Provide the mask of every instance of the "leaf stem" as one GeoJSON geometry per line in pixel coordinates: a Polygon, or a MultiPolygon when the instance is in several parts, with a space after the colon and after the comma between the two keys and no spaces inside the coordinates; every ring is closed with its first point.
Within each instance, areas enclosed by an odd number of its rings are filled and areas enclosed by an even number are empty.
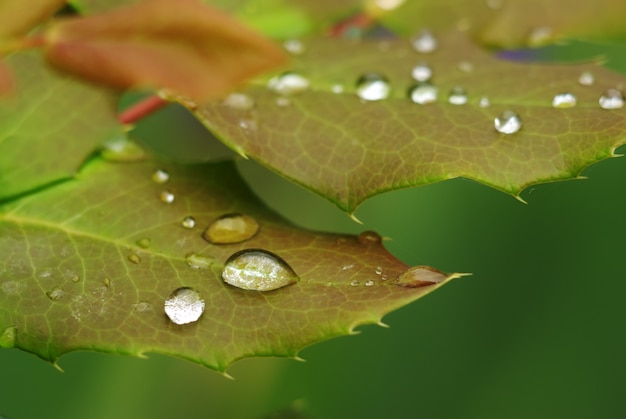
{"type": "Polygon", "coordinates": [[[155,94],[147,97],[132,105],[123,111],[118,116],[118,120],[123,124],[133,124],[169,104],[170,102],[155,94]]]}

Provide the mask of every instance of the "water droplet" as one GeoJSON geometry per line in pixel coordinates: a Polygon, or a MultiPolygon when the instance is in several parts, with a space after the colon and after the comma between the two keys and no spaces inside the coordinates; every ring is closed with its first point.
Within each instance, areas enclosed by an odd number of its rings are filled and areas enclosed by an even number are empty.
{"type": "MultiPolygon", "coordinates": [[[[238,123],[239,127],[247,131],[256,131],[258,128],[258,124],[256,120],[251,118],[243,118],[238,121],[238,123]]],[[[242,151],[238,150],[235,150],[240,154],[242,154],[245,158],[245,154],[242,151]]]]}
{"type": "Polygon", "coordinates": [[[128,256],[128,260],[132,263],[134,264],[138,264],[141,262],[141,258],[136,254],[133,253],[128,256]]]}
{"type": "Polygon", "coordinates": [[[479,103],[479,107],[484,108],[491,106],[489,98],[485,96],[484,96],[480,98],[479,103]]]}
{"type": "Polygon", "coordinates": [[[269,89],[278,94],[283,95],[290,95],[306,91],[310,86],[309,80],[299,74],[292,72],[286,72],[269,80],[268,85],[269,89]]]}
{"type": "Polygon", "coordinates": [[[121,136],[110,140],[104,143],[101,153],[101,156],[108,161],[121,162],[131,162],[143,160],[145,157],[145,151],[134,142],[125,136],[121,136]]]}
{"type": "Polygon", "coordinates": [[[435,102],[437,100],[438,90],[436,87],[429,83],[420,83],[409,88],[408,94],[411,101],[418,104],[422,105],[435,102]]]}
{"type": "Polygon", "coordinates": [[[270,252],[259,249],[248,249],[237,252],[229,257],[225,264],[222,274],[222,277],[225,282],[239,288],[249,290],[266,291],[275,290],[296,283],[299,279],[291,267],[280,257],[270,252]]]}
{"type": "Polygon", "coordinates": [[[344,89],[342,85],[340,84],[335,84],[331,86],[331,92],[336,94],[340,94],[343,93],[344,89]]]}
{"type": "Polygon", "coordinates": [[[195,218],[191,216],[186,216],[182,221],[181,223],[182,227],[186,228],[187,229],[192,229],[195,227],[196,223],[195,218]]]}
{"type": "Polygon", "coordinates": [[[577,100],[573,94],[569,93],[562,93],[554,96],[552,103],[552,106],[556,108],[570,108],[576,106],[577,100]]]}
{"type": "Polygon", "coordinates": [[[447,276],[441,272],[426,266],[416,266],[410,268],[405,272],[399,276],[395,282],[398,285],[411,288],[416,288],[424,286],[432,285],[443,282],[447,276]]]}
{"type": "Polygon", "coordinates": [[[152,180],[157,183],[159,184],[163,184],[169,181],[170,177],[169,173],[165,170],[161,169],[157,169],[152,175],[152,180]]]}
{"type": "Polygon", "coordinates": [[[384,270],[383,267],[379,266],[377,266],[375,270],[375,272],[377,275],[381,275],[382,274],[384,270]]]}
{"type": "Polygon", "coordinates": [[[360,284],[358,280],[352,280],[350,283],[351,286],[356,287],[354,286],[359,286],[360,284]]]}
{"type": "Polygon", "coordinates": [[[276,105],[280,107],[285,107],[290,105],[291,103],[291,102],[288,98],[284,97],[280,97],[276,98],[276,105]]]}
{"type": "Polygon", "coordinates": [[[532,29],[529,33],[527,38],[527,42],[528,46],[534,47],[544,45],[552,41],[554,34],[552,28],[545,26],[541,26],[532,29]]]}
{"type": "Polygon", "coordinates": [[[343,270],[348,270],[354,268],[355,265],[353,264],[348,264],[350,265],[346,265],[341,268],[343,270]]]}
{"type": "Polygon", "coordinates": [[[625,99],[623,92],[617,89],[613,88],[608,88],[603,94],[598,101],[602,109],[618,109],[623,107],[625,99]]]}
{"type": "Polygon", "coordinates": [[[77,283],[80,282],[80,277],[76,275],[72,277],[71,276],[71,280],[73,283],[77,283]]]}
{"type": "Polygon", "coordinates": [[[522,128],[522,123],[520,117],[515,113],[511,111],[504,111],[502,114],[494,119],[494,123],[495,129],[499,132],[506,134],[512,134],[517,132],[522,128]]]}
{"type": "Polygon", "coordinates": [[[388,276],[383,274],[382,276],[381,274],[381,279],[382,281],[386,281],[388,278],[388,276]]]}
{"type": "Polygon", "coordinates": [[[141,238],[136,241],[137,246],[141,247],[141,248],[145,249],[149,248],[151,243],[151,239],[149,238],[141,238]]]}
{"type": "MultiPolygon", "coordinates": [[[[373,2],[373,6],[374,6],[382,11],[391,11],[396,9],[400,6],[406,1],[404,0],[374,0],[373,2]]],[[[368,4],[370,3],[372,2],[368,2],[368,4]]]]}
{"type": "Polygon", "coordinates": [[[245,111],[253,109],[255,105],[254,99],[248,95],[241,93],[231,93],[222,101],[222,105],[226,106],[233,109],[238,110],[245,111]]]}
{"type": "Polygon", "coordinates": [[[186,255],[185,259],[188,265],[189,266],[194,269],[207,269],[215,263],[215,258],[209,257],[194,253],[191,253],[186,255]]]}
{"type": "Polygon", "coordinates": [[[295,39],[291,39],[284,42],[283,46],[287,52],[293,55],[298,56],[296,55],[301,55],[306,51],[306,47],[305,46],[300,40],[295,39]]]}
{"type": "Polygon", "coordinates": [[[411,39],[411,43],[416,52],[423,53],[430,53],[436,50],[438,46],[438,42],[436,37],[428,30],[423,30],[420,32],[411,39]]]}
{"type": "Polygon", "coordinates": [[[200,296],[198,292],[191,288],[187,287],[181,287],[172,292],[165,302],[164,306],[164,310],[166,314],[172,322],[179,325],[191,323],[197,321],[203,313],[205,308],[205,302],[200,296]]]}
{"type": "Polygon", "coordinates": [[[111,286],[111,281],[108,277],[104,277],[102,281],[105,286],[106,288],[107,286],[107,288],[111,286]]]}
{"type": "Polygon", "coordinates": [[[66,294],[64,290],[60,287],[56,287],[51,290],[47,292],[46,291],[46,295],[50,300],[54,301],[58,301],[62,299],[65,295],[66,294]]]}
{"type": "Polygon", "coordinates": [[[359,98],[366,101],[374,101],[383,100],[389,97],[391,91],[391,87],[387,79],[379,73],[366,73],[357,79],[356,89],[356,93],[359,98]]]}
{"type": "Polygon", "coordinates": [[[594,84],[595,80],[594,76],[591,72],[587,71],[585,71],[579,76],[578,83],[581,85],[586,86],[590,86],[594,84]]]}
{"type": "Polygon", "coordinates": [[[424,64],[417,64],[412,70],[411,74],[414,79],[419,82],[425,82],[431,79],[432,75],[432,69],[428,65],[424,64]]]}
{"type": "Polygon", "coordinates": [[[467,103],[468,99],[467,95],[464,89],[460,87],[454,87],[450,92],[448,97],[448,101],[450,104],[457,105],[463,105],[467,103]]]}
{"type": "Polygon", "coordinates": [[[175,195],[171,192],[166,190],[161,192],[160,191],[159,198],[161,201],[161,202],[169,204],[173,203],[175,199],[175,195]]]}
{"type": "Polygon", "coordinates": [[[373,231],[365,231],[361,233],[357,236],[357,238],[358,242],[362,244],[372,244],[381,243],[382,239],[380,235],[377,233],[373,231]]]}
{"type": "Polygon", "coordinates": [[[374,285],[374,281],[370,280],[367,280],[364,285],[368,287],[370,287],[374,285]]]}
{"type": "Polygon", "coordinates": [[[214,221],[203,233],[203,237],[208,241],[215,244],[219,244],[238,243],[250,239],[258,232],[260,227],[256,220],[248,215],[235,213],[225,215],[214,221]]]}
{"type": "Polygon", "coordinates": [[[0,348],[13,348],[15,344],[17,333],[17,327],[13,326],[4,329],[0,337],[0,348]]]}
{"type": "Polygon", "coordinates": [[[134,311],[139,312],[146,312],[152,310],[152,306],[150,303],[143,301],[133,305],[134,309],[134,311]]]}
{"type": "Polygon", "coordinates": [[[465,73],[469,73],[473,71],[474,68],[472,63],[467,61],[462,61],[460,62],[459,62],[457,66],[458,66],[459,70],[465,73]]]}

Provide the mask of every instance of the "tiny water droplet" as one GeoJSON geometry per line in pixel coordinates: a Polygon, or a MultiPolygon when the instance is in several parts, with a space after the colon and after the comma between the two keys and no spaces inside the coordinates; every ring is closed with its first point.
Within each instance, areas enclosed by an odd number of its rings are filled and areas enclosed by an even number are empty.
{"type": "Polygon", "coordinates": [[[116,162],[131,162],[143,160],[145,157],[145,151],[134,142],[125,136],[121,136],[110,140],[104,143],[101,153],[101,156],[106,160],[116,162]]]}
{"type": "Polygon", "coordinates": [[[166,300],[164,304],[164,310],[169,319],[174,323],[179,325],[191,323],[197,321],[203,313],[205,308],[205,302],[200,296],[198,292],[191,288],[187,287],[181,287],[172,292],[166,300]]]}
{"type": "Polygon", "coordinates": [[[377,275],[381,275],[382,274],[384,270],[383,267],[379,266],[377,266],[375,270],[375,272],[377,275]]]}
{"type": "Polygon", "coordinates": [[[346,265],[341,268],[343,270],[348,270],[354,268],[354,264],[348,264],[350,265],[346,265]]]}
{"type": "Polygon", "coordinates": [[[382,281],[386,281],[388,278],[388,276],[383,274],[382,276],[381,274],[381,279],[382,281]]]}
{"type": "Polygon", "coordinates": [[[215,263],[215,259],[214,258],[194,253],[191,253],[186,255],[185,259],[188,265],[189,266],[194,269],[208,269],[211,265],[215,263]]]}
{"type": "MultiPolygon", "coordinates": [[[[238,123],[239,127],[246,131],[257,131],[258,129],[258,124],[256,120],[251,118],[243,118],[238,121],[238,123]]],[[[235,150],[240,154],[243,154],[239,150],[235,150]]]]}
{"type": "Polygon", "coordinates": [[[160,191],[159,198],[163,203],[169,204],[173,203],[175,199],[175,195],[171,192],[166,190],[161,192],[160,191]]]}
{"type": "Polygon", "coordinates": [[[107,288],[111,286],[111,281],[108,277],[104,277],[102,281],[105,286],[106,288],[107,286],[107,288]]]}
{"type": "Polygon", "coordinates": [[[539,26],[531,29],[527,37],[527,45],[533,47],[544,45],[548,43],[552,40],[554,36],[553,29],[547,26],[539,26]]]}
{"type": "Polygon", "coordinates": [[[275,290],[296,283],[299,279],[297,275],[289,265],[279,256],[267,251],[260,249],[247,249],[235,253],[229,257],[224,266],[222,277],[225,282],[236,287],[247,290],[266,291],[275,290]]]}
{"type": "Polygon", "coordinates": [[[301,55],[306,51],[306,47],[305,46],[300,40],[295,39],[291,39],[284,42],[283,46],[287,52],[291,54],[296,56],[301,55]]]}
{"type": "Polygon", "coordinates": [[[225,215],[214,221],[203,233],[203,237],[208,241],[215,244],[219,244],[238,243],[252,238],[259,230],[260,226],[254,218],[244,214],[235,213],[225,215]]]}
{"type": "Polygon", "coordinates": [[[366,101],[375,101],[387,99],[390,96],[391,88],[389,81],[383,75],[376,73],[366,73],[357,79],[356,88],[356,93],[359,98],[366,101]]]}
{"type": "Polygon", "coordinates": [[[255,107],[255,102],[253,98],[243,93],[239,93],[235,92],[230,94],[222,101],[222,105],[226,106],[232,109],[243,111],[251,110],[255,107]]]}
{"type": "Polygon", "coordinates": [[[472,63],[468,61],[462,61],[458,63],[458,67],[461,72],[468,73],[472,72],[474,68],[472,63]]]}
{"type": "Polygon", "coordinates": [[[617,89],[613,88],[608,88],[599,99],[599,103],[601,108],[609,110],[623,108],[625,99],[623,92],[617,89]]]}
{"type": "Polygon", "coordinates": [[[569,93],[562,93],[554,96],[552,103],[552,106],[556,108],[570,108],[576,106],[577,100],[573,94],[569,93]]]}
{"type": "Polygon", "coordinates": [[[520,117],[515,113],[509,110],[505,111],[499,116],[494,119],[494,125],[496,130],[501,133],[508,134],[513,134],[519,131],[522,127],[522,123],[520,117]]]}
{"type": "Polygon", "coordinates": [[[132,253],[133,254],[128,255],[128,259],[131,263],[135,264],[139,264],[141,262],[141,258],[136,254],[132,253]]]}
{"type": "Polygon", "coordinates": [[[17,326],[12,326],[4,329],[0,337],[0,348],[14,348],[17,334],[17,326]]]}
{"type": "Polygon", "coordinates": [[[410,268],[396,279],[395,284],[401,286],[412,288],[416,288],[424,286],[432,285],[443,282],[446,279],[446,275],[439,271],[427,266],[416,266],[410,268]]]}
{"type": "Polygon", "coordinates": [[[364,285],[368,287],[370,287],[374,285],[374,281],[372,280],[367,280],[364,285]]]}
{"type": "Polygon", "coordinates": [[[432,78],[432,69],[428,65],[424,64],[417,64],[412,70],[411,74],[413,79],[419,82],[426,82],[432,78]]]}
{"type": "Polygon", "coordinates": [[[436,87],[429,83],[420,83],[409,88],[408,95],[411,101],[418,104],[422,105],[432,103],[437,100],[438,90],[436,87]]]}
{"type": "Polygon", "coordinates": [[[276,105],[280,107],[285,107],[290,105],[291,103],[291,102],[288,98],[284,97],[280,97],[276,98],[276,105]]]}
{"type": "Polygon", "coordinates": [[[134,311],[139,312],[146,312],[152,310],[152,306],[150,303],[143,301],[140,302],[135,304],[134,305],[134,311]]]}
{"type": "Polygon", "coordinates": [[[420,53],[430,53],[435,51],[438,47],[438,42],[436,37],[428,30],[423,30],[420,32],[411,39],[411,45],[413,46],[414,50],[420,53]]]}
{"type": "Polygon", "coordinates": [[[357,236],[357,238],[358,242],[362,244],[372,244],[381,243],[382,239],[380,235],[377,233],[373,231],[365,231],[361,233],[357,236]]]}
{"type": "Polygon", "coordinates": [[[594,76],[591,72],[587,71],[585,71],[579,76],[578,83],[581,85],[586,86],[590,86],[594,84],[595,80],[594,76]]]}
{"type": "Polygon", "coordinates": [[[491,106],[489,98],[485,96],[484,96],[480,98],[479,103],[479,107],[484,108],[491,106]]]}
{"type": "Polygon", "coordinates": [[[165,170],[161,169],[157,169],[152,175],[152,180],[157,183],[159,184],[163,184],[169,181],[170,177],[169,173],[165,170]]]}
{"type": "Polygon", "coordinates": [[[352,280],[350,283],[351,286],[355,287],[360,285],[359,281],[357,280],[352,280]]]}
{"type": "Polygon", "coordinates": [[[65,295],[66,294],[64,290],[60,287],[56,287],[51,290],[47,292],[46,291],[46,296],[52,301],[58,301],[62,299],[65,295]]]}
{"type": "Polygon", "coordinates": [[[192,229],[195,227],[196,223],[195,218],[191,216],[186,216],[181,222],[182,227],[186,228],[187,229],[192,229]]]}
{"type": "Polygon", "coordinates": [[[277,94],[284,95],[293,95],[308,90],[310,86],[310,81],[301,75],[294,72],[286,72],[278,76],[271,78],[268,82],[268,88],[277,94]]]}
{"type": "Polygon", "coordinates": [[[140,248],[146,249],[150,247],[151,243],[151,239],[149,238],[141,238],[136,241],[137,246],[142,247],[140,248]]]}
{"type": "Polygon", "coordinates": [[[344,89],[342,85],[340,84],[335,84],[331,86],[331,92],[336,94],[340,94],[343,93],[344,89]]]}
{"type": "Polygon", "coordinates": [[[448,101],[450,104],[457,105],[463,105],[467,103],[468,99],[467,94],[463,88],[459,87],[454,87],[450,92],[448,97],[448,101]]]}
{"type": "Polygon", "coordinates": [[[72,277],[71,280],[73,283],[77,283],[80,282],[80,277],[76,275],[72,277]]]}

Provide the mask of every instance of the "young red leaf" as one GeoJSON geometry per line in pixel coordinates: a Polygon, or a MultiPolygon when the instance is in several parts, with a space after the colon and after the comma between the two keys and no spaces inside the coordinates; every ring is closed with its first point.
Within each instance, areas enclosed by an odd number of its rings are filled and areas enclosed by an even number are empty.
{"type": "Polygon", "coordinates": [[[30,31],[33,27],[42,22],[67,2],[64,0],[29,0],[27,4],[22,0],[0,0],[0,38],[6,38],[23,35],[30,31]]]}
{"type": "Polygon", "coordinates": [[[55,23],[46,34],[48,45],[46,54],[49,61],[59,68],[90,80],[120,88],[165,88],[199,101],[219,96],[256,74],[285,64],[285,56],[280,48],[223,13],[193,0],[149,0],[139,4],[92,16],[68,19],[55,23]]]}
{"type": "Polygon", "coordinates": [[[10,70],[4,62],[0,61],[0,97],[13,93],[14,87],[13,78],[10,70]]]}

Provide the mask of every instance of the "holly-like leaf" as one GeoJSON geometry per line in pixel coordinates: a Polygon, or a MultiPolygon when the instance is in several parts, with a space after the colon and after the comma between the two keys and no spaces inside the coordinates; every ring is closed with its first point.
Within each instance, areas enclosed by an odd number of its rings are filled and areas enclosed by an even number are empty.
{"type": "Polygon", "coordinates": [[[150,162],[116,164],[94,158],[82,171],[79,178],[0,206],[0,251],[4,256],[0,264],[0,345],[18,347],[52,361],[70,350],[85,349],[138,355],[153,352],[180,356],[222,371],[239,358],[256,355],[295,356],[300,349],[317,341],[349,333],[359,324],[379,322],[383,314],[429,293],[452,278],[427,267],[409,268],[385,251],[377,235],[367,232],[358,237],[316,233],[293,227],[261,205],[242,182],[232,162],[192,166],[164,166],[150,162]],[[286,261],[300,279],[296,283],[268,292],[245,290],[224,283],[220,274],[228,258],[236,252],[253,248],[269,251],[286,261]],[[216,218],[233,213],[245,214],[259,224],[259,232],[250,239],[230,244],[210,244],[201,234],[216,218]],[[164,302],[173,291],[181,287],[193,288],[205,302],[204,314],[195,322],[181,325],[171,322],[164,312],[164,302]]]}
{"type": "Polygon", "coordinates": [[[626,117],[624,109],[607,110],[600,107],[599,99],[607,89],[623,84],[626,78],[592,63],[568,65],[520,63],[501,60],[476,47],[463,33],[455,32],[438,38],[439,47],[430,54],[418,54],[407,39],[379,42],[340,41],[333,39],[312,39],[305,41],[307,52],[294,58],[293,70],[310,81],[310,90],[286,96],[278,95],[261,83],[242,91],[255,103],[255,108],[236,106],[238,102],[228,101],[208,104],[195,110],[196,115],[231,147],[261,162],[277,172],[326,197],[351,213],[366,198],[385,191],[430,183],[458,176],[474,179],[515,195],[531,184],[575,177],[588,165],[613,155],[614,149],[625,141],[626,117]],[[438,90],[437,102],[420,105],[409,99],[408,91],[415,82],[411,80],[412,69],[419,63],[426,63],[433,72],[432,81],[438,90]],[[388,79],[392,90],[389,98],[377,101],[362,100],[356,93],[359,77],[375,71],[388,79]],[[522,124],[520,131],[510,135],[497,131],[493,122],[506,110],[518,113],[522,124]],[[578,101],[573,108],[554,108],[554,95],[571,92],[578,101]],[[459,86],[466,92],[467,104],[449,103],[449,91],[459,86]],[[579,84],[579,76],[589,70],[595,79],[592,86],[579,84]]]}
{"type": "Polygon", "coordinates": [[[27,4],[20,0],[0,0],[0,39],[24,35],[34,28],[35,26],[44,21],[58,9],[66,3],[66,0],[29,0],[27,4]]]}
{"type": "Polygon", "coordinates": [[[118,95],[110,91],[80,82],[75,79],[52,70],[44,64],[39,52],[25,52],[11,55],[6,61],[15,79],[14,95],[0,97],[0,200],[60,180],[72,177],[84,161],[103,140],[122,135],[121,125],[117,122],[115,104],[118,95]]]}
{"type": "Polygon", "coordinates": [[[54,23],[46,33],[47,46],[46,57],[51,63],[59,68],[92,81],[124,89],[131,88],[165,88],[197,100],[205,100],[225,93],[252,76],[284,64],[286,60],[283,50],[222,12],[193,0],[148,0],[139,4],[121,8],[105,13],[62,20],[54,23]]]}

